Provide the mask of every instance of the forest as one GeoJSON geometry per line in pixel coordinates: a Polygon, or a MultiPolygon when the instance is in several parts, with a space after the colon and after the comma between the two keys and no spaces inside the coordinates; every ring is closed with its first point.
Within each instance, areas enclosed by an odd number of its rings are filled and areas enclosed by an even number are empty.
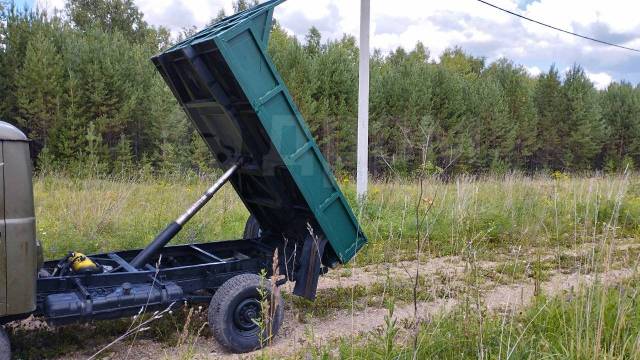
{"type": "MultiPolygon", "coordinates": [[[[603,90],[596,89],[579,63],[564,71],[553,66],[535,78],[524,67],[505,58],[491,62],[453,46],[438,57],[431,55],[427,44],[417,43],[413,49],[399,48],[389,54],[376,49],[371,56],[370,123],[370,170],[376,179],[389,176],[412,177],[423,173],[449,175],[519,172],[618,172],[640,165],[640,84],[616,81],[603,90]]],[[[64,9],[52,15],[38,9],[24,9],[0,0],[0,118],[22,128],[32,140],[32,153],[37,169],[63,171],[78,175],[141,172],[152,173],[210,172],[213,167],[210,153],[150,61],[151,56],[198,29],[185,29],[177,36],[164,27],[150,26],[132,0],[68,0],[64,9]]],[[[302,40],[290,35],[275,21],[269,49],[277,67],[327,159],[339,176],[348,177],[354,175],[357,119],[358,49],[356,39],[348,34],[337,40],[323,39],[317,28],[311,28],[302,40]]],[[[254,2],[243,0],[234,2],[235,12],[251,6],[254,2]]],[[[226,14],[221,10],[212,23],[226,14]]]]}

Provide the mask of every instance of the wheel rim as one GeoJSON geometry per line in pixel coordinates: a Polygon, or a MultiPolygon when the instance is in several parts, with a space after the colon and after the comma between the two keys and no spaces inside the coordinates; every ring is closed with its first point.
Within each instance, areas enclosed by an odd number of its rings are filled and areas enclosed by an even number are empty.
{"type": "Polygon", "coordinates": [[[253,298],[249,298],[242,301],[236,308],[234,312],[234,324],[240,329],[244,331],[251,331],[257,329],[258,325],[254,321],[255,319],[259,319],[261,311],[261,304],[257,299],[253,298]]]}

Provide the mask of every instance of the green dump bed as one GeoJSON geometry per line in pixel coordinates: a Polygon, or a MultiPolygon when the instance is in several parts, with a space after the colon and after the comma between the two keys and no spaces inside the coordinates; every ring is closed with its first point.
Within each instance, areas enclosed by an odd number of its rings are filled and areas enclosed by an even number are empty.
{"type": "Polygon", "coordinates": [[[231,179],[231,183],[250,212],[256,217],[263,231],[292,240],[301,239],[311,231],[326,238],[337,260],[347,263],[365,243],[366,239],[333,175],[267,52],[274,7],[285,0],[272,0],[224,19],[163,52],[152,59],[157,68],[213,153],[221,168],[227,170],[239,157],[249,159],[231,179]]]}

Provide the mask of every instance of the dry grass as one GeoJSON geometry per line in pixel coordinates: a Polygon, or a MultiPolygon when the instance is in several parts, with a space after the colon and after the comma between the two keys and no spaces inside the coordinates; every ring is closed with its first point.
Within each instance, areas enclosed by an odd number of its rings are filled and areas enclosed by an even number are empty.
{"type": "MultiPolygon", "coordinates": [[[[617,203],[621,205],[616,219],[618,236],[636,236],[640,230],[640,177],[609,176],[605,177],[552,179],[548,177],[529,178],[516,175],[478,179],[463,177],[451,183],[430,179],[425,181],[422,201],[433,204],[422,231],[428,235],[429,252],[433,255],[462,254],[470,239],[477,239],[474,245],[481,257],[496,250],[506,252],[521,248],[559,246],[565,247],[591,241],[607,230],[602,225],[610,221],[617,203]]],[[[61,255],[71,249],[90,253],[95,252],[142,247],[179,214],[210,185],[214,178],[182,177],[155,179],[142,178],[76,179],[53,175],[36,177],[35,190],[38,235],[43,241],[48,256],[61,255]]],[[[357,264],[414,259],[417,233],[414,211],[419,192],[418,184],[396,182],[372,183],[368,200],[362,208],[356,208],[354,186],[349,183],[341,184],[371,243],[358,255],[357,264]]],[[[177,238],[176,242],[205,241],[240,238],[248,213],[231,187],[227,186],[193,220],[177,238]]]]}
{"type": "MultiPolygon", "coordinates": [[[[47,257],[59,256],[70,250],[75,250],[90,253],[143,247],[196,200],[215,179],[194,177],[189,179],[180,178],[152,179],[140,178],[76,179],[52,175],[37,177],[34,184],[38,237],[42,240],[47,257]]],[[[231,187],[225,187],[216,196],[178,236],[173,243],[203,242],[215,240],[236,239],[241,237],[248,213],[231,187]]]]}

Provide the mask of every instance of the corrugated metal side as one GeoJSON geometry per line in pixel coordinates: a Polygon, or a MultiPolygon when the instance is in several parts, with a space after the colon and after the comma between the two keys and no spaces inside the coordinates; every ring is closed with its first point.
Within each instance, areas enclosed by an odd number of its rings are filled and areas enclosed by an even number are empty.
{"type": "Polygon", "coordinates": [[[154,58],[154,63],[223,168],[229,166],[228,159],[239,155],[252,157],[254,163],[245,165],[230,181],[248,209],[259,221],[263,229],[288,236],[305,236],[307,222],[319,226],[340,261],[347,262],[367,242],[352,211],[286,87],[267,53],[267,44],[271,26],[273,7],[282,0],[275,0],[262,5],[258,8],[234,16],[200,33],[154,58]]]}
{"type": "Polygon", "coordinates": [[[294,179],[330,243],[343,262],[349,261],[366,241],[353,214],[336,181],[331,170],[320,151],[286,87],[271,61],[264,48],[260,46],[260,39],[251,26],[235,28],[222,34],[215,41],[236,79],[245,92],[268,134],[294,179]]]}

